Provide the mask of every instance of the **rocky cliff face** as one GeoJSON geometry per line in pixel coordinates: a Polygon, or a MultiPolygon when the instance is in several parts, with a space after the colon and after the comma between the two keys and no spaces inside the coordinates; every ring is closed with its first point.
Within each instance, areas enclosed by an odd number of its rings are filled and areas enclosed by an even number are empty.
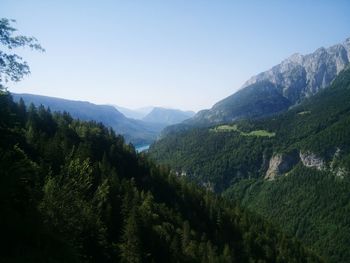
{"type": "Polygon", "coordinates": [[[270,160],[268,169],[265,176],[265,179],[270,180],[272,180],[276,178],[274,177],[280,176],[291,170],[299,161],[298,155],[296,151],[286,154],[277,154],[273,156],[270,160]]]}
{"type": "Polygon", "coordinates": [[[311,168],[315,168],[318,170],[322,170],[326,169],[326,164],[324,160],[313,153],[309,152],[299,152],[295,150],[291,152],[280,154],[282,153],[274,154],[271,158],[269,163],[269,167],[266,173],[264,178],[268,180],[274,180],[277,176],[281,176],[285,174],[291,170],[299,161],[305,166],[311,168]]]}
{"type": "Polygon", "coordinates": [[[304,166],[309,167],[315,168],[319,170],[324,170],[325,168],[325,163],[323,159],[317,156],[313,153],[309,153],[309,152],[304,153],[300,152],[299,157],[300,155],[300,159],[304,166]]]}
{"type": "Polygon", "coordinates": [[[350,62],[350,38],[347,38],[345,42],[343,44],[347,51],[348,59],[350,62]]]}
{"type": "Polygon", "coordinates": [[[342,70],[349,64],[350,58],[350,37],[344,43],[335,45],[328,48],[319,48],[313,53],[307,55],[295,54],[283,61],[278,65],[265,72],[258,74],[247,81],[242,88],[247,87],[255,83],[263,81],[268,81],[275,84],[277,88],[280,87],[280,92],[293,103],[299,102],[302,98],[311,96],[318,92],[319,90],[328,86],[341,70],[342,70]]]}

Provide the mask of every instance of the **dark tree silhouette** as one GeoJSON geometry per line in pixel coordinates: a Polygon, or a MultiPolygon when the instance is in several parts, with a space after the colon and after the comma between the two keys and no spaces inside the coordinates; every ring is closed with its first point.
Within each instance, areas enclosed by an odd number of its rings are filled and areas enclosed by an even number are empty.
{"type": "Polygon", "coordinates": [[[27,63],[23,59],[22,57],[12,52],[13,49],[21,47],[28,47],[33,50],[44,51],[43,47],[38,43],[37,38],[20,35],[16,35],[17,29],[10,25],[16,21],[5,18],[0,18],[0,44],[4,47],[0,51],[0,90],[6,89],[6,83],[12,81],[16,82],[21,80],[24,76],[30,73],[30,69],[27,63]]]}

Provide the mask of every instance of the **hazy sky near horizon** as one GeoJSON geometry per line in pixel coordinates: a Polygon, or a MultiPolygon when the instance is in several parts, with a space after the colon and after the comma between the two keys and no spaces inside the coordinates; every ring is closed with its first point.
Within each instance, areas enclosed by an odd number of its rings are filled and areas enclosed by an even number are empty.
{"type": "Polygon", "coordinates": [[[346,0],[265,0],[239,0],[235,1],[213,0],[148,0],[102,0],[98,1],[80,0],[62,0],[58,1],[38,0],[0,0],[0,16],[17,20],[15,26],[21,34],[36,36],[46,50],[45,54],[23,50],[18,51],[30,65],[32,73],[19,83],[11,84],[10,91],[21,93],[31,93],[70,99],[85,100],[99,104],[114,104],[130,108],[137,108],[150,105],[177,108],[196,111],[210,107],[218,101],[235,92],[249,77],[268,69],[294,53],[309,53],[322,46],[326,47],[343,41],[350,36],[350,1],[346,0]]]}

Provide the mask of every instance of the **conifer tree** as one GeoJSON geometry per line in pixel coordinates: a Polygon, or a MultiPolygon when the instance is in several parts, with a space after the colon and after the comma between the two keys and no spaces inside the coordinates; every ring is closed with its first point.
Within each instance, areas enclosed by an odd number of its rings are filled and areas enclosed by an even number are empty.
{"type": "Polygon", "coordinates": [[[137,219],[136,214],[136,208],[133,208],[130,212],[128,216],[125,221],[121,241],[119,245],[120,255],[120,259],[122,263],[138,263],[142,262],[141,249],[141,243],[139,237],[139,232],[137,219]]]}

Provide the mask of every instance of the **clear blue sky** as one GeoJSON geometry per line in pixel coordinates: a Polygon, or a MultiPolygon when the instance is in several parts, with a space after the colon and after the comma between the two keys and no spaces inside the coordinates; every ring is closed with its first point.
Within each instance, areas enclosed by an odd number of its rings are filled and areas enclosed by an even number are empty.
{"type": "Polygon", "coordinates": [[[151,105],[197,110],[210,107],[219,100],[233,93],[251,76],[268,69],[293,53],[308,53],[321,46],[326,47],[339,42],[350,36],[350,0],[295,0],[291,1],[283,0],[230,1],[218,0],[161,0],[157,1],[147,0],[93,0],[59,0],[55,1],[41,0],[0,0],[0,17],[13,18],[17,20],[16,26],[21,33],[36,36],[47,50],[44,54],[20,51],[31,67],[32,73],[21,82],[11,86],[11,91],[32,93],[73,99],[86,100],[101,104],[107,103],[134,108],[151,105]]]}

